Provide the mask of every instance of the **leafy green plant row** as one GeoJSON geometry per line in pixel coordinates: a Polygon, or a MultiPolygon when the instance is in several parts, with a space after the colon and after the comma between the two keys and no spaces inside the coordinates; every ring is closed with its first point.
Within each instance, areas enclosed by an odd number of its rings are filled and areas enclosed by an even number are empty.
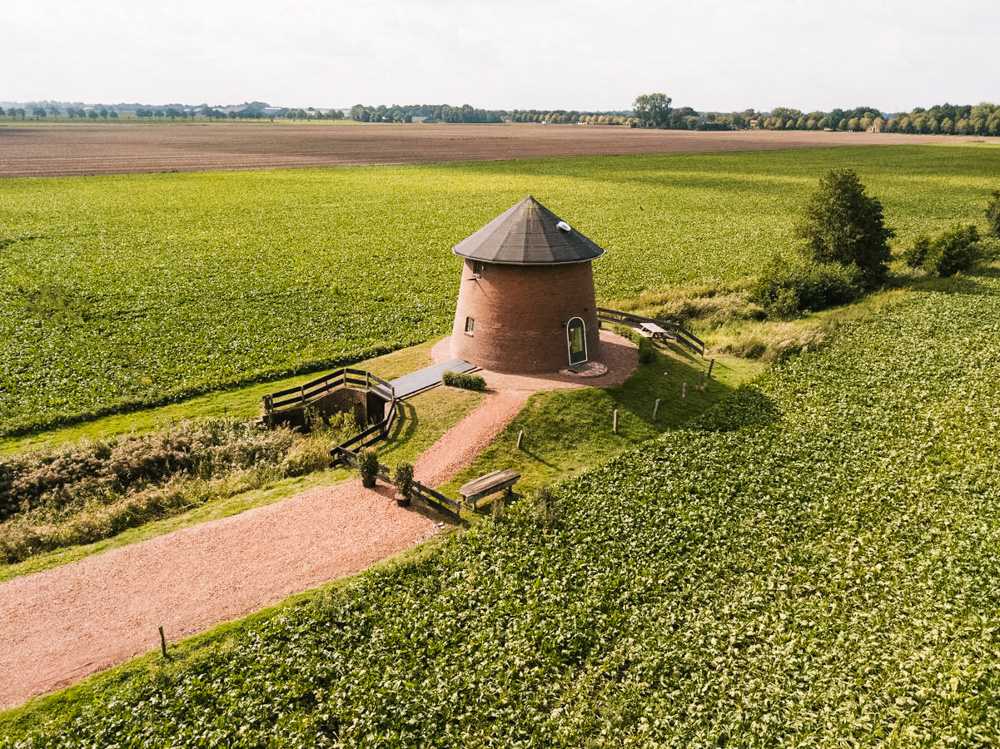
{"type": "Polygon", "coordinates": [[[910,295],[866,322],[850,324],[828,347],[780,364],[752,386],[733,393],[733,409],[722,408],[548,492],[541,508],[526,499],[416,563],[366,575],[358,584],[251,626],[242,638],[118,687],[108,686],[98,703],[55,703],[49,725],[36,712],[33,726],[10,733],[0,746],[184,745],[409,746],[844,746],[991,746],[1000,741],[996,548],[1000,545],[1000,444],[1000,278],[982,276],[941,281],[936,291],[910,295]]]}
{"type": "Polygon", "coordinates": [[[986,145],[961,147],[848,148],[759,153],[583,158],[398,167],[4,180],[0,191],[0,434],[21,433],[84,417],[157,404],[224,387],[322,369],[442,335],[450,328],[460,274],[450,248],[530,192],[609,251],[594,267],[598,296],[610,300],[701,279],[730,280],[756,275],[770,259],[794,242],[793,226],[819,175],[832,168],[854,167],[870,191],[883,201],[886,219],[904,245],[920,234],[936,233],[958,221],[978,221],[1000,166],[1000,151],[986,145]]]}

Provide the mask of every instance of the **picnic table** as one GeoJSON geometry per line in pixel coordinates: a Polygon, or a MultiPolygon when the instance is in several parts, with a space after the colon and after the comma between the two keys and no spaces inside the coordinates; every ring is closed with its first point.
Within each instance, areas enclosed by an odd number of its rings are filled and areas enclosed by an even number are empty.
{"type": "Polygon", "coordinates": [[[478,500],[500,491],[505,491],[509,493],[514,484],[519,480],[520,474],[510,469],[502,469],[481,476],[463,485],[458,491],[466,502],[470,503],[474,506],[478,500]]]}
{"type": "Polygon", "coordinates": [[[637,330],[640,335],[655,340],[676,340],[676,335],[672,332],[667,330],[658,324],[653,322],[643,322],[638,326],[637,330]]]}

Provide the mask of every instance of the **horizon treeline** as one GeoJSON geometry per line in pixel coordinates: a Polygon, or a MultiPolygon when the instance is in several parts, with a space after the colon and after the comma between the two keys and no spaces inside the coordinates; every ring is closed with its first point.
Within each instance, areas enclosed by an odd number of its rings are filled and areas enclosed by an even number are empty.
{"type": "Polygon", "coordinates": [[[631,110],[610,111],[540,110],[486,110],[470,106],[452,107],[447,105],[367,106],[359,104],[352,107],[349,117],[358,122],[410,122],[416,119],[455,123],[531,122],[556,124],[569,123],[620,125],[686,130],[729,130],[752,129],[783,130],[821,130],[895,132],[923,134],[1000,135],[1000,106],[986,102],[976,105],[936,105],[928,109],[918,107],[909,112],[884,113],[874,107],[859,107],[848,110],[836,108],[829,112],[815,111],[806,113],[796,109],[779,107],[767,112],[758,112],[752,109],[732,113],[699,112],[689,107],[667,108],[659,124],[653,125],[631,110]]]}
{"type": "Polygon", "coordinates": [[[477,108],[467,104],[460,106],[423,104],[417,105],[355,105],[348,111],[338,108],[323,109],[274,107],[264,102],[250,102],[233,106],[104,104],[88,105],[44,101],[0,108],[0,118],[19,121],[55,118],[102,120],[126,118],[183,120],[192,119],[341,119],[346,116],[358,122],[414,122],[478,123],[527,122],[554,124],[591,124],[687,130],[826,130],[1000,136],[1000,106],[986,102],[974,105],[935,105],[929,108],[916,107],[908,112],[883,112],[873,107],[804,112],[795,108],[777,107],[767,111],[748,110],[729,112],[698,111],[690,107],[669,107],[670,99],[665,97],[666,107],[653,122],[633,110],[598,111],[519,109],[510,110],[477,108]]]}

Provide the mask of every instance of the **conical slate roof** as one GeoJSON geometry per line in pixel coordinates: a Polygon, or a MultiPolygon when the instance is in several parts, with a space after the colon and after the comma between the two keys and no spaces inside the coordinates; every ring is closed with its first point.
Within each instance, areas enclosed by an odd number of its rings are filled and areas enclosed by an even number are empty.
{"type": "Polygon", "coordinates": [[[532,197],[528,196],[454,247],[453,254],[489,263],[524,265],[545,265],[584,262],[600,257],[605,251],[591,240],[575,230],[532,197]]]}

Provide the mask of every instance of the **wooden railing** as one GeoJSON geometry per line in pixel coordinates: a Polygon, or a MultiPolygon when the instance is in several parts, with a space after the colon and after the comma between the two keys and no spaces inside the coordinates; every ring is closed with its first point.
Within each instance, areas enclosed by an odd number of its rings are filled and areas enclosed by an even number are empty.
{"type": "Polygon", "coordinates": [[[676,322],[642,316],[616,310],[604,308],[597,308],[598,317],[600,321],[625,325],[633,327],[643,323],[655,323],[671,333],[678,342],[693,352],[703,356],[705,348],[704,342],[692,333],[676,322]]]}
{"type": "Polygon", "coordinates": [[[387,439],[397,417],[397,400],[393,398],[388,403],[388,408],[386,414],[382,420],[344,442],[340,444],[338,448],[350,449],[356,446],[369,446],[383,439],[387,439]]]}
{"type": "MultiPolygon", "coordinates": [[[[437,510],[456,519],[460,519],[460,504],[431,488],[419,482],[414,480],[411,487],[411,498],[419,498],[437,510]]],[[[358,460],[357,452],[341,445],[331,449],[331,455],[337,463],[344,463],[357,468],[358,460]]],[[[388,466],[379,463],[377,477],[388,483],[393,483],[393,479],[388,466]]]]}
{"type": "Polygon", "coordinates": [[[456,519],[460,519],[459,511],[460,507],[459,503],[451,499],[431,488],[424,485],[417,481],[413,481],[412,490],[413,494],[440,511],[456,519]]]}
{"type": "Polygon", "coordinates": [[[372,382],[384,387],[390,398],[394,401],[394,388],[389,382],[369,372],[345,367],[315,379],[300,386],[290,388],[263,396],[265,412],[269,414],[281,409],[302,407],[334,390],[338,387],[357,387],[372,391],[372,382]]]}

